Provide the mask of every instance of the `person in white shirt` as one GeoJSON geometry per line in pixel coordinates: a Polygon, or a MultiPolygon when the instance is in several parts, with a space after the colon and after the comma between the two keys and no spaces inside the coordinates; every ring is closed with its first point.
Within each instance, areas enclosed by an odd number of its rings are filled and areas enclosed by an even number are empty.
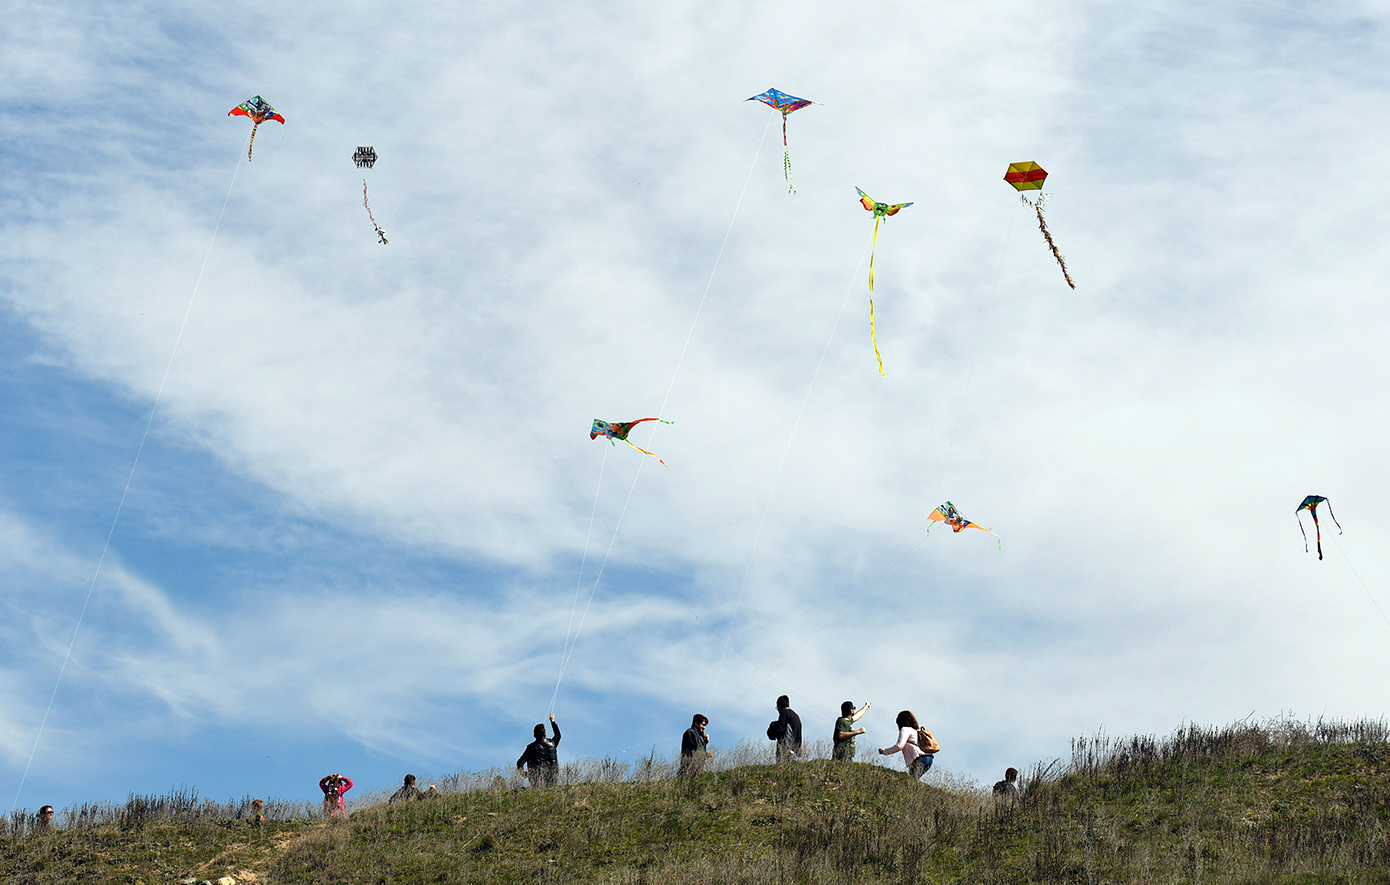
{"type": "Polygon", "coordinates": [[[931,768],[934,758],[932,754],[924,751],[919,744],[918,721],[910,711],[904,710],[898,714],[896,721],[899,731],[897,742],[893,746],[878,749],[880,754],[889,755],[902,752],[909,775],[919,779],[931,768]]]}

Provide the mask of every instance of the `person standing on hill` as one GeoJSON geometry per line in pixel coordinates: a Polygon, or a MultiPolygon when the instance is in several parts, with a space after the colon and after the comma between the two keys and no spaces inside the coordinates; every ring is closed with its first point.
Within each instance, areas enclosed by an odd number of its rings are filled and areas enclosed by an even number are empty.
{"type": "Polygon", "coordinates": [[[767,733],[768,738],[776,741],[776,761],[779,763],[793,760],[800,755],[802,747],[802,725],[798,714],[791,709],[788,695],[781,695],[775,703],[780,717],[770,724],[767,733]]]}
{"type": "Polygon", "coordinates": [[[832,759],[842,761],[854,761],[856,754],[856,745],[855,736],[866,733],[864,728],[855,729],[854,725],[864,714],[872,703],[867,703],[856,712],[852,701],[844,701],[841,706],[841,717],[836,720],[833,737],[832,759]]]}
{"type": "Polygon", "coordinates": [[[533,786],[555,785],[558,778],[558,763],[557,746],[562,737],[553,713],[549,717],[553,737],[547,740],[544,724],[538,724],[533,728],[534,739],[526,748],[517,761],[516,768],[521,771],[525,767],[526,776],[533,786]]]}
{"type": "Polygon", "coordinates": [[[992,789],[993,797],[1000,799],[1018,799],[1019,791],[1016,783],[1019,773],[1016,768],[1011,767],[1006,770],[1004,779],[994,784],[992,789]]]}
{"type": "Polygon", "coordinates": [[[693,717],[691,727],[684,732],[681,745],[679,776],[698,774],[705,762],[711,755],[707,749],[709,737],[704,731],[709,721],[705,715],[696,713],[693,717]]]}
{"type": "Polygon", "coordinates": [[[337,817],[342,816],[345,806],[343,795],[355,785],[352,780],[337,773],[333,773],[321,779],[319,786],[324,793],[323,810],[325,817],[337,817]]]}
{"type": "Polygon", "coordinates": [[[904,710],[897,715],[896,723],[900,730],[897,742],[888,748],[879,748],[879,754],[886,755],[902,752],[909,773],[912,777],[920,779],[932,766],[935,754],[940,748],[929,731],[920,727],[918,721],[910,711],[904,710]],[[923,745],[924,736],[931,742],[927,746],[923,745]]]}
{"type": "Polygon", "coordinates": [[[408,773],[404,779],[404,784],[388,799],[388,805],[437,795],[436,785],[431,784],[428,790],[423,792],[418,789],[416,776],[408,773]]]}
{"type": "Polygon", "coordinates": [[[38,832],[46,832],[51,829],[54,812],[52,805],[44,805],[39,810],[35,819],[35,830],[38,832]]]}

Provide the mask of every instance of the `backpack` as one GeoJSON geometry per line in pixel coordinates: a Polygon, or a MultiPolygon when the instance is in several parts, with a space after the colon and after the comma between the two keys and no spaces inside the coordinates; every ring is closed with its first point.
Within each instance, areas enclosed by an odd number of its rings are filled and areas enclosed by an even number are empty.
{"type": "Polygon", "coordinates": [[[924,754],[932,755],[940,751],[941,747],[930,731],[923,727],[919,726],[917,730],[918,745],[924,754]]]}

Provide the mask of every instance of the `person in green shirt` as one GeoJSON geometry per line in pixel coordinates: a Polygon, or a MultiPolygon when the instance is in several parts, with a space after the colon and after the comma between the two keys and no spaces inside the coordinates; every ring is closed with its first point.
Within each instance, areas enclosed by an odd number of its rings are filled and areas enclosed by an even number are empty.
{"type": "Polygon", "coordinates": [[[867,702],[863,707],[856,710],[852,701],[844,701],[841,706],[842,716],[836,720],[833,738],[832,760],[853,761],[856,755],[855,736],[866,733],[864,728],[855,729],[854,725],[870,707],[871,703],[867,702]]]}

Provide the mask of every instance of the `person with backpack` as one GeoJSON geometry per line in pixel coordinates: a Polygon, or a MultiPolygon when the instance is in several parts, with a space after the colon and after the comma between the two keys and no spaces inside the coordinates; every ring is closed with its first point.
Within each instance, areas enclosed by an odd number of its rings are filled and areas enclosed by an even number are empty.
{"type": "Polygon", "coordinates": [[[902,752],[909,773],[913,777],[919,779],[931,768],[934,760],[934,754],[940,750],[940,746],[930,731],[919,725],[918,721],[910,711],[904,710],[897,715],[896,723],[899,728],[898,740],[893,746],[878,749],[880,754],[887,755],[902,752]]]}
{"type": "Polygon", "coordinates": [[[547,739],[544,724],[537,724],[533,730],[534,740],[526,748],[515,764],[518,770],[525,768],[526,776],[533,786],[554,785],[558,778],[558,763],[557,746],[562,738],[554,714],[550,714],[549,719],[554,737],[547,739]]]}
{"type": "Polygon", "coordinates": [[[776,702],[779,718],[770,723],[767,730],[767,738],[776,741],[776,761],[779,763],[793,760],[800,755],[802,747],[802,725],[798,714],[791,709],[788,695],[781,695],[776,702]]]}
{"type": "Polygon", "coordinates": [[[854,761],[856,754],[856,745],[855,736],[866,733],[864,728],[854,729],[854,723],[860,719],[872,704],[867,702],[863,707],[856,711],[852,701],[844,701],[841,707],[842,716],[835,723],[833,734],[832,759],[840,761],[854,761]]]}
{"type": "Polygon", "coordinates": [[[994,783],[992,790],[993,796],[997,799],[1017,799],[1020,794],[1017,784],[1017,780],[1019,773],[1018,769],[1010,767],[1006,769],[1004,780],[994,783]]]}

